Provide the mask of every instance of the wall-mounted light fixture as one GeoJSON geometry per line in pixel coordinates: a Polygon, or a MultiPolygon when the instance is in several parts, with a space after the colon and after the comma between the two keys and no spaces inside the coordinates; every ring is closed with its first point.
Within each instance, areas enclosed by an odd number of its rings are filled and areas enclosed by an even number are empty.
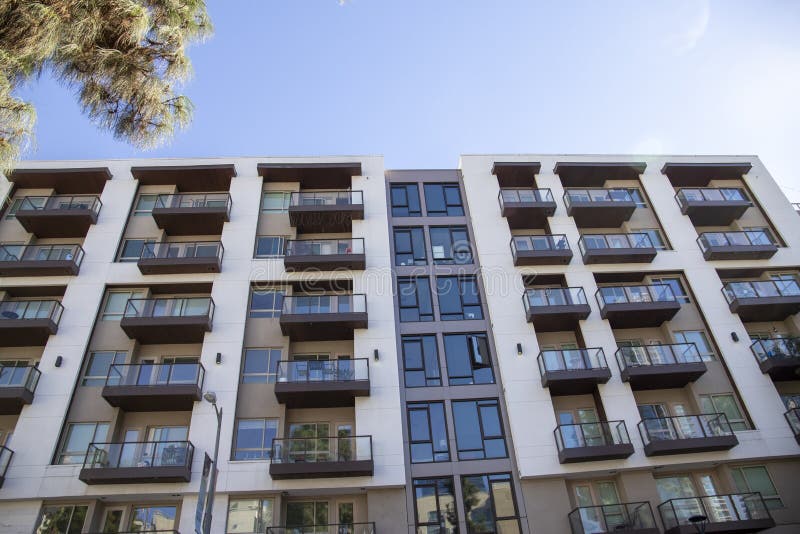
{"type": "Polygon", "coordinates": [[[731,337],[734,342],[738,342],[739,340],[738,334],[735,332],[731,332],[731,337]]]}
{"type": "Polygon", "coordinates": [[[520,343],[518,343],[516,344],[517,354],[521,356],[523,353],[522,344],[520,343]]]}
{"type": "Polygon", "coordinates": [[[378,349],[374,349],[374,359],[375,361],[379,361],[379,353],[378,349]]]}
{"type": "Polygon", "coordinates": [[[222,360],[222,356],[220,352],[219,351],[216,355],[216,359],[215,360],[217,365],[221,364],[222,360]]]}
{"type": "Polygon", "coordinates": [[[60,355],[58,355],[55,361],[55,367],[57,367],[57,368],[61,367],[63,361],[63,357],[60,355]]]}

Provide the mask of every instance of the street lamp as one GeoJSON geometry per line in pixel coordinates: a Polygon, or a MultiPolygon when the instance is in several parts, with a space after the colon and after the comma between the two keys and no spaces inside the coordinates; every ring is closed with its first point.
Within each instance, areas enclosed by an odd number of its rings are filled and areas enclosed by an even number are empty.
{"type": "Polygon", "coordinates": [[[220,438],[223,409],[217,407],[217,395],[212,391],[207,391],[202,397],[214,407],[217,419],[217,427],[215,447],[214,451],[212,469],[210,479],[210,486],[208,492],[206,501],[205,514],[203,520],[203,534],[210,534],[210,530],[215,494],[217,475],[218,470],[217,466],[220,438]]]}
{"type": "Polygon", "coordinates": [[[699,534],[705,534],[706,528],[708,524],[708,517],[704,515],[698,514],[699,515],[694,515],[688,518],[688,521],[693,524],[698,533],[699,534]]]}

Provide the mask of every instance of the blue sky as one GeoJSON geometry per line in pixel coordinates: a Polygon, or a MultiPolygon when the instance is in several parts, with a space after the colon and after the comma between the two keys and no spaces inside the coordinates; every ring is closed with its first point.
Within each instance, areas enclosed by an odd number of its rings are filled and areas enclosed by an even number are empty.
{"type": "Polygon", "coordinates": [[[138,151],[96,128],[82,115],[70,91],[45,76],[22,90],[38,107],[37,142],[26,159],[266,155],[384,154],[388,168],[453,168],[460,153],[676,153],[759,154],[791,199],[800,202],[800,1],[600,1],[344,0],[211,0],[207,3],[216,28],[214,38],[189,50],[196,73],[182,90],[196,103],[195,122],[167,145],[151,151],[138,151]]]}

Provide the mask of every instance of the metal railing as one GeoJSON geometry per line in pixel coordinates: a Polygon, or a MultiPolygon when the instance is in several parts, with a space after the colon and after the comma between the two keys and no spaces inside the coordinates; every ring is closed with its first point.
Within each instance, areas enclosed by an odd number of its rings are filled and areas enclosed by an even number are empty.
{"type": "Polygon", "coordinates": [[[733,435],[733,431],[726,415],[722,413],[711,413],[707,414],[674,416],[654,418],[644,418],[637,425],[644,444],[658,441],[666,441],[682,439],[692,439],[717,437],[733,435]]]}
{"type": "Polygon", "coordinates": [[[194,451],[194,445],[188,441],[144,441],[142,442],[122,442],[90,443],[83,465],[83,469],[104,468],[132,468],[167,467],[183,467],[190,468],[194,451]]]}
{"type": "Polygon", "coordinates": [[[368,523],[324,524],[300,526],[289,526],[267,527],[266,534],[376,534],[376,529],[374,521],[368,523]]]}
{"type": "Polygon", "coordinates": [[[372,460],[372,436],[349,436],[345,437],[331,436],[333,437],[291,438],[274,438],[272,444],[272,462],[284,464],[302,463],[341,462],[372,460]]]}
{"type": "Polygon", "coordinates": [[[630,438],[624,421],[605,421],[567,424],[563,424],[556,427],[554,434],[559,452],[566,449],[600,446],[608,446],[630,444],[630,438]]]}
{"type": "Polygon", "coordinates": [[[659,302],[676,302],[677,300],[670,286],[665,284],[653,284],[649,285],[627,286],[610,286],[600,287],[596,293],[596,298],[601,309],[608,304],[642,303],[659,302]]]}
{"type": "Polygon", "coordinates": [[[550,189],[520,188],[502,188],[498,194],[498,198],[501,208],[506,204],[517,203],[531,203],[554,202],[554,198],[550,189]]]}
{"type": "Polygon", "coordinates": [[[712,247],[752,246],[773,245],[775,244],[770,233],[763,230],[754,230],[750,231],[726,232],[707,232],[701,233],[697,239],[698,244],[701,250],[705,251],[712,247]]]}
{"type": "Polygon", "coordinates": [[[299,295],[285,296],[283,300],[282,311],[282,315],[303,314],[330,314],[353,313],[366,313],[366,294],[324,294],[322,295],[299,295]]]}
{"type": "Polygon", "coordinates": [[[760,362],[771,360],[787,360],[800,359],[800,338],[786,338],[760,339],[753,342],[750,347],[752,352],[760,362]]]}
{"type": "Polygon", "coordinates": [[[229,193],[179,193],[175,194],[161,194],[157,196],[153,209],[180,209],[203,208],[225,208],[226,213],[230,213],[232,202],[231,197],[229,193]]]}
{"type": "Polygon", "coordinates": [[[697,516],[705,516],[710,524],[762,519],[770,519],[771,515],[760,493],[749,493],[731,494],[681,498],[672,499],[658,505],[658,509],[664,526],[667,530],[684,525],[692,525],[690,518],[697,516]]]}
{"type": "Polygon", "coordinates": [[[0,446],[0,477],[5,477],[7,470],[14,453],[11,450],[4,446],[0,446]]]}
{"type": "Polygon", "coordinates": [[[560,234],[554,235],[535,235],[513,236],[510,242],[510,246],[513,256],[520,252],[550,251],[555,250],[570,250],[569,244],[566,235],[560,234]]]}
{"type": "Polygon", "coordinates": [[[76,195],[72,196],[62,195],[53,195],[51,196],[28,196],[24,197],[17,211],[42,211],[65,210],[89,210],[95,213],[99,213],[102,204],[98,196],[90,195],[76,195]]]}
{"type": "Polygon", "coordinates": [[[364,254],[364,242],[363,238],[348,238],[344,239],[320,239],[286,240],[285,257],[296,256],[316,256],[339,255],[364,254]]]}
{"type": "Polygon", "coordinates": [[[51,300],[20,300],[16,301],[0,301],[0,320],[20,320],[49,319],[58,325],[63,311],[63,307],[59,301],[51,300]]]}
{"type": "Polygon", "coordinates": [[[369,380],[369,359],[361,359],[313,360],[283,360],[278,362],[276,373],[278,382],[337,382],[369,380]]]}
{"type": "Polygon", "coordinates": [[[588,203],[597,202],[634,202],[633,198],[627,189],[619,189],[612,188],[608,189],[567,189],[563,196],[564,204],[568,207],[574,202],[588,203]]]}
{"type": "MultiPolygon", "coordinates": [[[[173,529],[169,529],[165,530],[163,529],[155,530],[149,530],[137,531],[115,531],[115,534],[181,534],[178,530],[173,529]]],[[[105,534],[104,532],[92,531],[88,534],[105,534]]]]}
{"type": "Polygon", "coordinates": [[[568,515],[572,534],[599,534],[611,533],[615,531],[636,531],[642,529],[657,529],[650,502],[633,502],[631,503],[624,503],[583,507],[574,508],[568,515]]]}
{"type": "Polygon", "coordinates": [[[25,261],[38,262],[61,261],[72,261],[79,267],[84,257],[84,251],[80,245],[76,244],[27,245],[4,244],[0,244],[0,261],[5,262],[25,261]]]}
{"type": "Polygon", "coordinates": [[[584,290],[580,287],[569,287],[567,288],[548,288],[538,289],[536,288],[526,289],[523,295],[523,300],[526,312],[531,308],[535,308],[551,306],[583,305],[587,304],[584,290]]]}
{"type": "Polygon", "coordinates": [[[703,361],[695,343],[676,343],[674,344],[662,344],[619,347],[615,354],[618,363],[621,369],[636,367],[660,365],[672,365],[688,363],[699,363],[703,361]]]}
{"type": "Polygon", "coordinates": [[[742,189],[738,188],[683,188],[678,190],[675,196],[679,206],[683,207],[690,202],[723,202],[727,201],[732,202],[749,201],[749,199],[742,189]]]}
{"type": "Polygon", "coordinates": [[[124,318],[186,317],[193,317],[208,316],[211,320],[214,310],[214,303],[211,297],[185,297],[181,298],[161,298],[139,299],[128,299],[124,314],[124,318]]]}
{"type": "Polygon", "coordinates": [[[785,412],[784,416],[793,432],[796,437],[800,437],[800,408],[793,408],[785,412]]]}
{"type": "Polygon", "coordinates": [[[338,205],[342,206],[355,205],[363,205],[363,191],[338,190],[340,191],[333,190],[331,191],[312,191],[294,192],[290,194],[290,206],[325,206],[338,205]]]}
{"type": "Polygon", "coordinates": [[[724,284],[722,291],[728,303],[732,303],[734,300],[742,298],[763,298],[787,296],[800,296],[800,286],[796,280],[780,280],[776,281],[770,280],[768,281],[745,281],[729,282],[724,284]]]}
{"type": "Polygon", "coordinates": [[[34,393],[41,375],[41,371],[37,367],[32,365],[20,366],[8,366],[0,363],[0,388],[16,388],[21,387],[33,393],[34,393]]]}
{"type": "Polygon", "coordinates": [[[110,386],[135,386],[140,387],[196,384],[201,390],[204,381],[205,369],[199,362],[188,362],[186,363],[164,363],[114,364],[110,366],[105,385],[110,386]]]}
{"type": "Polygon", "coordinates": [[[217,241],[210,241],[206,242],[175,242],[145,243],[139,258],[143,260],[150,259],[178,259],[201,258],[216,258],[220,261],[222,260],[224,249],[221,242],[217,241]]]}
{"type": "Polygon", "coordinates": [[[579,349],[544,350],[539,353],[537,360],[540,372],[543,376],[545,372],[554,371],[567,371],[582,370],[603,369],[607,368],[607,362],[602,348],[583,348],[579,349]]]}
{"type": "Polygon", "coordinates": [[[644,233],[623,233],[621,234],[585,234],[580,237],[578,242],[581,253],[584,254],[588,250],[622,249],[639,248],[655,248],[648,234],[644,233]]]}

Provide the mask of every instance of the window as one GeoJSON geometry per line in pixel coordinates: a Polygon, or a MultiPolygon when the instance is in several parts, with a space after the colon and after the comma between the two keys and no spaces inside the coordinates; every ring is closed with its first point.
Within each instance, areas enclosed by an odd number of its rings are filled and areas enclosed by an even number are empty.
{"type": "Polygon", "coordinates": [[[474,475],[462,477],[462,486],[465,512],[468,534],[492,534],[521,532],[512,483],[511,474],[502,474],[474,475]]]}
{"type": "MultiPolygon", "coordinates": [[[[291,501],[286,503],[286,522],[287,530],[291,532],[319,532],[319,525],[327,525],[329,522],[329,506],[327,501],[291,501]],[[298,527],[316,527],[317,528],[295,528],[298,527]]],[[[328,528],[322,527],[325,531],[328,528]]]]}
{"type": "Polygon", "coordinates": [[[396,184],[391,186],[390,194],[391,198],[392,217],[404,217],[421,216],[421,211],[419,193],[417,184],[396,184]]]}
{"type": "Polygon", "coordinates": [[[88,506],[84,505],[60,505],[58,506],[45,506],[42,510],[40,519],[34,534],[80,534],[83,530],[84,523],[87,515],[88,506]]]}
{"type": "Polygon", "coordinates": [[[800,394],[788,393],[790,394],[780,394],[781,399],[786,409],[789,410],[800,408],[800,394]]]}
{"type": "Polygon", "coordinates": [[[395,259],[395,265],[405,266],[412,265],[425,265],[427,262],[424,235],[422,227],[416,228],[395,228],[394,233],[395,259]]]}
{"type": "Polygon", "coordinates": [[[679,277],[656,277],[651,279],[652,284],[661,284],[668,285],[679,302],[684,303],[690,302],[690,300],[679,277]]]}
{"type": "Polygon", "coordinates": [[[268,527],[271,527],[273,523],[273,499],[263,499],[253,498],[251,499],[229,499],[227,521],[226,534],[254,534],[266,532],[268,527]]]}
{"type": "Polygon", "coordinates": [[[250,304],[249,317],[254,318],[271,318],[280,317],[283,302],[284,292],[276,290],[257,290],[253,289],[251,293],[251,299],[250,304]]]}
{"type": "Polygon", "coordinates": [[[244,360],[242,374],[242,383],[275,383],[278,362],[281,360],[281,349],[273,348],[246,348],[244,354],[244,360]]]}
{"type": "Polygon", "coordinates": [[[89,422],[87,423],[70,423],[67,427],[64,441],[57,459],[57,464],[83,464],[90,443],[95,442],[103,442],[106,438],[109,426],[106,422],[89,422]]]}
{"type": "Polygon", "coordinates": [[[449,334],[444,336],[444,344],[448,375],[448,381],[450,385],[462,385],[494,383],[491,358],[486,334],[477,333],[475,334],[449,334]]]}
{"type": "Polygon", "coordinates": [[[118,260],[120,262],[135,262],[139,260],[146,244],[151,244],[155,243],[155,239],[126,239],[123,244],[118,260]]]}
{"type": "Polygon", "coordinates": [[[650,241],[656,249],[661,250],[665,250],[667,247],[660,230],[656,229],[635,229],[631,231],[634,233],[641,233],[645,234],[649,237],[650,241]]]}
{"type": "Polygon", "coordinates": [[[473,262],[471,248],[468,233],[466,227],[460,226],[456,227],[430,227],[430,236],[432,255],[435,264],[469,264],[473,262]]]}
{"type": "Polygon", "coordinates": [[[129,299],[145,298],[145,290],[126,290],[124,291],[109,291],[107,295],[105,305],[101,316],[101,320],[108,321],[119,321],[123,316],[129,299]]]}
{"type": "Polygon", "coordinates": [[[767,469],[765,466],[749,466],[743,467],[732,468],[732,475],[738,492],[760,492],[768,508],[773,509],[782,508],[783,504],[777,490],[774,485],[767,469]]]}
{"type": "Polygon", "coordinates": [[[82,382],[82,386],[104,386],[111,366],[112,365],[125,363],[126,355],[126,351],[99,351],[90,353],[89,361],[82,382]]]}
{"type": "Polygon", "coordinates": [[[410,442],[410,453],[412,463],[444,462],[450,460],[448,441],[444,409],[444,404],[440,402],[433,402],[429,403],[408,403],[407,408],[410,442]]]}
{"type": "Polygon", "coordinates": [[[700,405],[702,413],[721,413],[725,414],[731,426],[732,430],[737,431],[749,430],[749,426],[743,415],[733,394],[720,394],[700,395],[700,405]]]}
{"type": "Polygon", "coordinates": [[[147,216],[151,215],[152,210],[156,203],[158,195],[156,194],[140,194],[137,199],[133,214],[135,216],[147,216]]]}
{"type": "Polygon", "coordinates": [[[638,188],[626,188],[625,190],[628,192],[632,199],[636,204],[636,206],[642,208],[646,208],[647,204],[644,199],[644,196],[638,188]]]}
{"type": "Polygon", "coordinates": [[[233,455],[233,460],[262,460],[271,458],[272,446],[272,441],[276,437],[278,424],[278,419],[238,419],[236,425],[236,431],[233,455]]]}
{"type": "Polygon", "coordinates": [[[254,256],[256,258],[267,258],[280,257],[284,255],[284,248],[285,238],[281,236],[258,236],[256,239],[256,244],[254,256]]]}
{"type": "Polygon", "coordinates": [[[703,361],[713,361],[715,358],[715,353],[704,331],[680,331],[674,333],[675,341],[678,343],[694,343],[703,361]]]}
{"type": "Polygon", "coordinates": [[[435,335],[423,335],[421,336],[403,336],[402,341],[402,347],[405,375],[405,387],[442,386],[436,339],[435,335]]]}
{"type": "Polygon", "coordinates": [[[449,533],[458,531],[458,519],[455,501],[454,483],[451,477],[423,479],[413,479],[413,487],[415,503],[415,522],[418,532],[445,532],[449,533]]]}
{"type": "Polygon", "coordinates": [[[22,197],[20,198],[15,198],[12,202],[5,216],[6,219],[14,219],[25,198],[27,198],[26,209],[35,208],[43,208],[46,202],[46,197],[22,197]]]}
{"type": "Polygon", "coordinates": [[[433,312],[429,278],[420,278],[398,279],[398,291],[400,314],[400,321],[403,322],[433,321],[433,312]]]}
{"type": "Polygon", "coordinates": [[[466,401],[453,401],[452,406],[459,460],[469,460],[507,457],[507,453],[498,402],[495,398],[490,400],[466,401]]]}
{"type": "Polygon", "coordinates": [[[151,532],[159,530],[170,530],[175,527],[177,511],[177,507],[173,505],[152,505],[150,506],[134,506],[132,512],[131,527],[131,531],[136,532],[151,532]]]}
{"type": "Polygon", "coordinates": [[[460,192],[460,187],[456,182],[449,184],[425,184],[424,188],[427,216],[463,216],[464,212],[460,192]]]}
{"type": "Polygon", "coordinates": [[[437,277],[437,291],[441,320],[445,321],[452,320],[472,320],[483,319],[481,304],[475,277],[466,278],[452,277],[437,277]]]}
{"type": "Polygon", "coordinates": [[[273,213],[287,213],[291,196],[291,192],[265,191],[262,196],[261,210],[264,212],[273,213]]]}

